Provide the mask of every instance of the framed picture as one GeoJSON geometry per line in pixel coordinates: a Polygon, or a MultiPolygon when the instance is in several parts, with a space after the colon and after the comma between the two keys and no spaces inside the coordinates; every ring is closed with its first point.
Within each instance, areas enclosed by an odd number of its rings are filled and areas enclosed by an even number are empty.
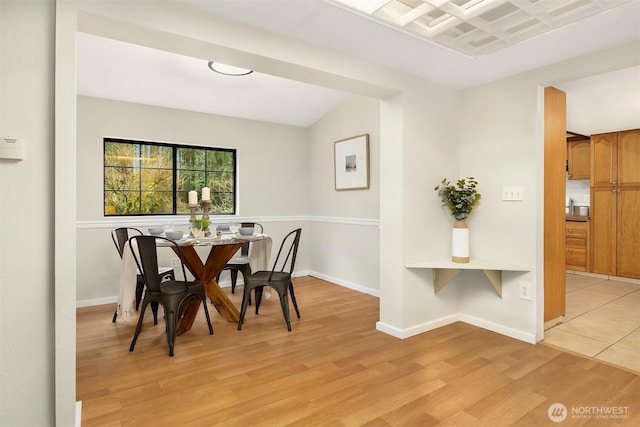
{"type": "Polygon", "coordinates": [[[365,134],[334,142],[335,189],[339,191],[344,190],[369,189],[369,135],[365,134]]]}

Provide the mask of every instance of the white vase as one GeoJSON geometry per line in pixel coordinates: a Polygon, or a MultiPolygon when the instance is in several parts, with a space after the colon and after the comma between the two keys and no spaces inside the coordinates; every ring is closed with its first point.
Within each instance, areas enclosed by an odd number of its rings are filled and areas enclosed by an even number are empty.
{"type": "Polygon", "coordinates": [[[452,233],[452,261],[458,263],[469,263],[469,231],[466,222],[463,218],[462,220],[456,220],[452,233]]]}

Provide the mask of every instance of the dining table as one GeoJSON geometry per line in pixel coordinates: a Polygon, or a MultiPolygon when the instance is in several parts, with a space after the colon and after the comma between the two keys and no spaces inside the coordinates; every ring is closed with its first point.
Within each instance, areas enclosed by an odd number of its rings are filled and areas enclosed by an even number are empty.
{"type": "MultiPolygon", "coordinates": [[[[249,260],[252,271],[263,270],[267,269],[270,257],[272,241],[271,237],[265,234],[256,234],[248,236],[236,234],[224,234],[220,236],[194,238],[190,236],[176,241],[178,248],[161,239],[157,239],[157,247],[171,247],[176,254],[181,257],[185,267],[189,270],[196,280],[203,284],[206,294],[220,315],[228,321],[237,323],[239,319],[239,310],[222,289],[216,280],[217,275],[222,271],[229,260],[237,253],[244,243],[250,242],[249,255],[249,260]],[[210,248],[202,258],[197,249],[205,247],[210,248]]],[[[133,300],[135,300],[136,266],[131,250],[127,244],[123,256],[117,311],[119,315],[118,319],[127,322],[133,310],[133,300]]],[[[188,331],[192,326],[201,303],[200,297],[189,298],[183,303],[180,311],[177,329],[177,334],[181,335],[188,331]]]]}

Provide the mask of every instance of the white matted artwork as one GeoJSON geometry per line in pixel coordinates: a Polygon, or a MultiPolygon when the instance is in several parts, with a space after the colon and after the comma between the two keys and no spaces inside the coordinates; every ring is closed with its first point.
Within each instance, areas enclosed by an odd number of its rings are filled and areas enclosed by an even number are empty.
{"type": "Polygon", "coordinates": [[[365,134],[334,142],[335,183],[335,190],[342,190],[369,189],[369,135],[365,134]]]}

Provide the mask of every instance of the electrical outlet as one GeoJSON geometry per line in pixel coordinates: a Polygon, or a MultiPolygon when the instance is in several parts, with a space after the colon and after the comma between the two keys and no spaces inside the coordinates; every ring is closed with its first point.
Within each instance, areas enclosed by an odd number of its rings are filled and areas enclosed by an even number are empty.
{"type": "Polygon", "coordinates": [[[181,259],[173,257],[175,258],[171,258],[171,267],[180,267],[180,260],[181,259]]]}
{"type": "Polygon", "coordinates": [[[519,283],[518,292],[518,297],[521,299],[532,301],[531,288],[531,284],[527,282],[520,281],[519,283]]]}
{"type": "Polygon", "coordinates": [[[521,187],[503,187],[503,191],[502,198],[503,201],[522,201],[523,199],[523,188],[521,187]]]}

